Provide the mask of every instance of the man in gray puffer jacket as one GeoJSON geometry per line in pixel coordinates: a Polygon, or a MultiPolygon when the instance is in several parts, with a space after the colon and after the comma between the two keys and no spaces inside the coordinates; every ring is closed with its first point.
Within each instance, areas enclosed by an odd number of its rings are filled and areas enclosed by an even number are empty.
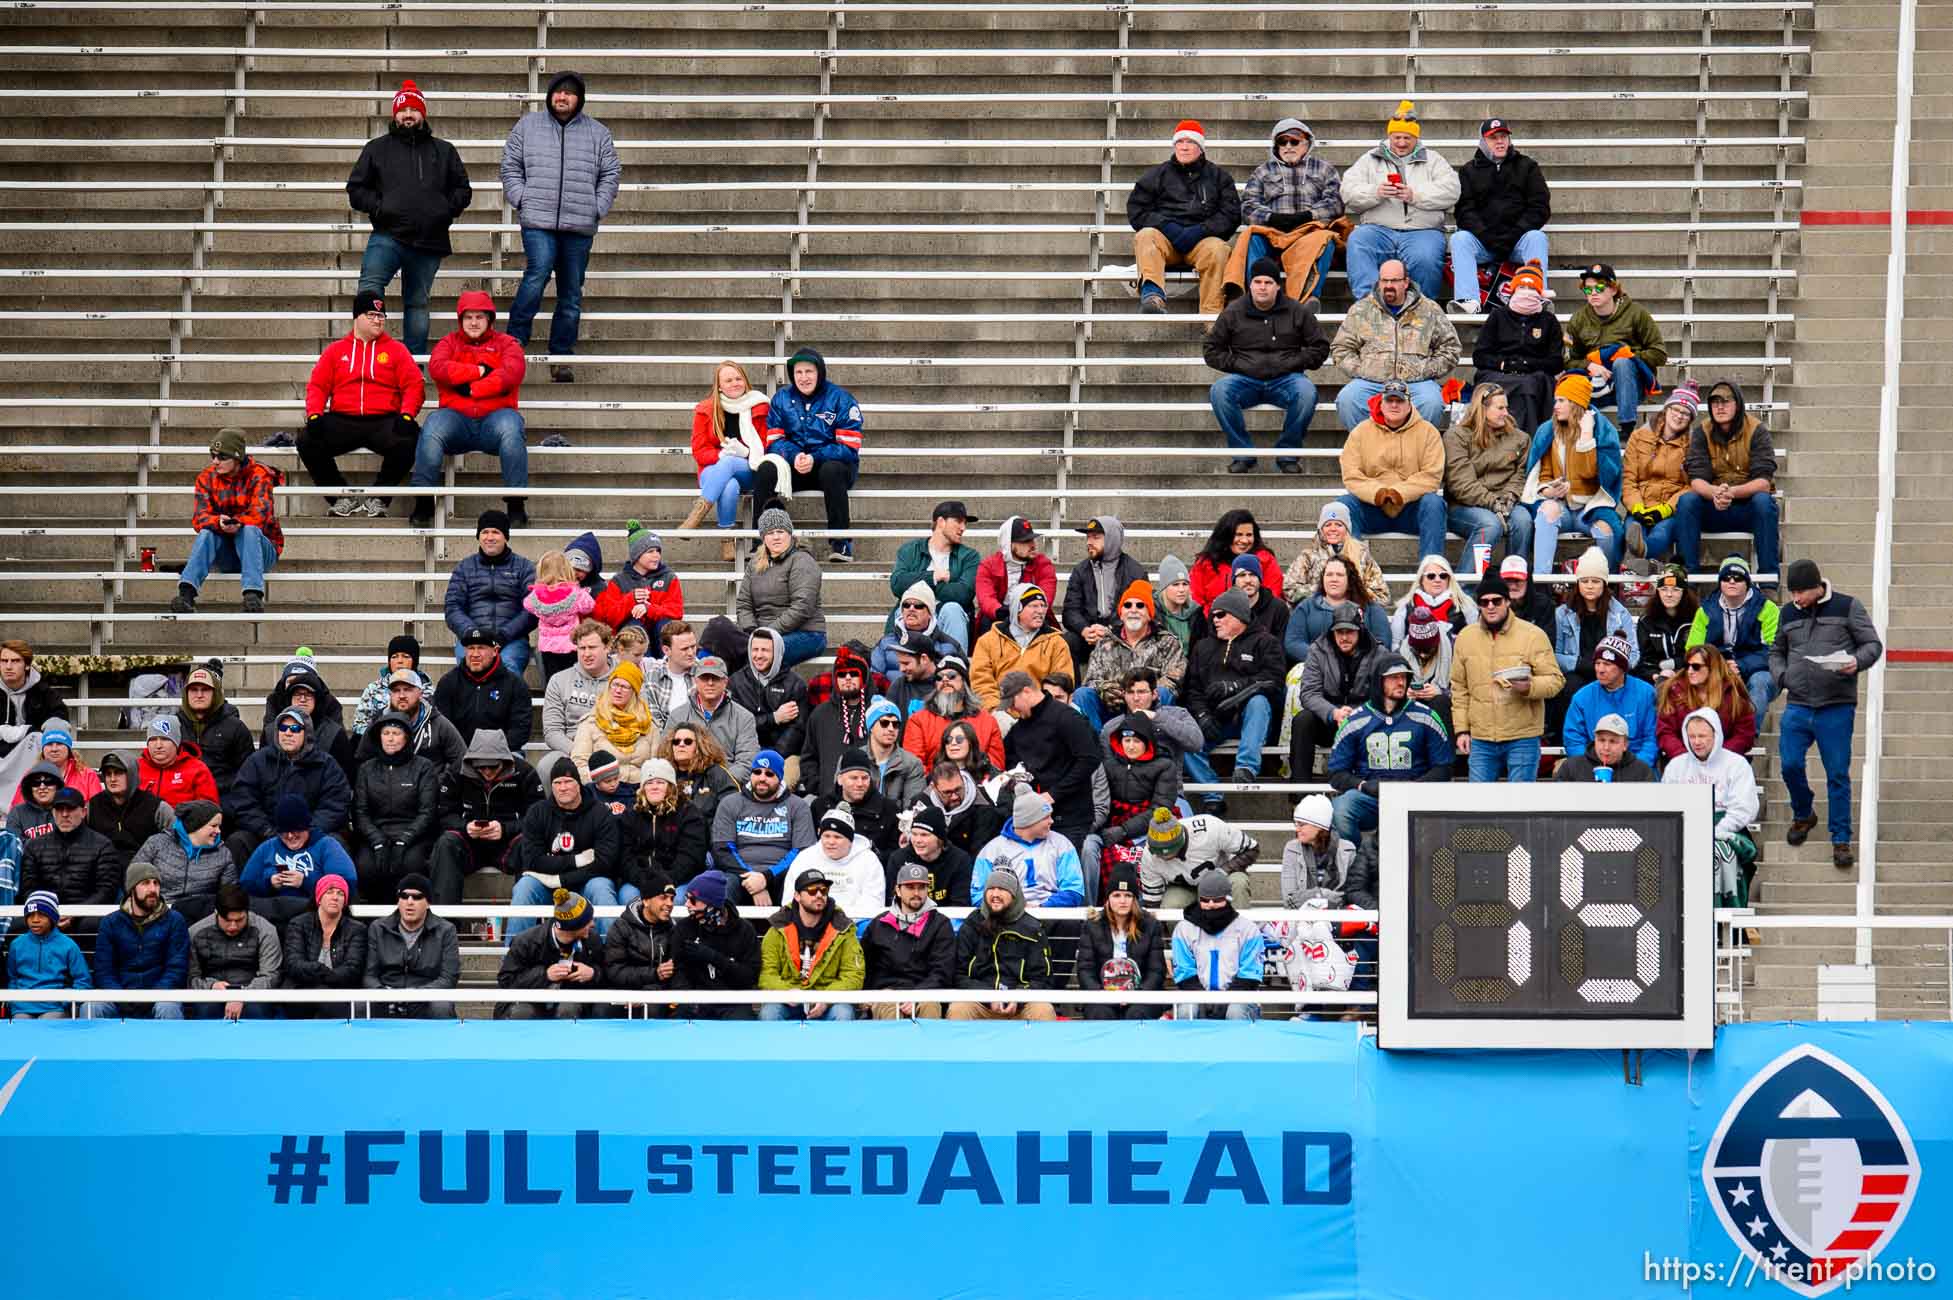
{"type": "MultiPolygon", "coordinates": [[[[622,168],[609,131],[602,123],[584,114],[585,84],[578,74],[562,71],[549,83],[546,110],[528,113],[518,120],[506,140],[499,173],[507,202],[518,214],[527,266],[508,316],[507,332],[527,349],[545,284],[554,272],[557,298],[549,338],[549,353],[560,357],[575,353],[583,287],[593,237],[618,194],[622,168]]],[[[550,371],[555,382],[574,382],[570,366],[558,364],[550,371]]]]}

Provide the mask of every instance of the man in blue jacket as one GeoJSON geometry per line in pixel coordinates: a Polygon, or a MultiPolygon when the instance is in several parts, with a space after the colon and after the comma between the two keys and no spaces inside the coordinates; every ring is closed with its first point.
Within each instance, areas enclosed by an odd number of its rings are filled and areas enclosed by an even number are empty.
{"type": "Polygon", "coordinates": [[[1629,672],[1630,648],[1625,639],[1617,635],[1603,637],[1595,650],[1594,668],[1595,680],[1580,688],[1571,698],[1561,731],[1566,755],[1583,755],[1592,743],[1595,724],[1605,715],[1618,714],[1630,724],[1629,747],[1632,753],[1653,768],[1657,757],[1657,716],[1655,687],[1629,672]]]}
{"type": "Polygon", "coordinates": [[[281,929],[295,917],[312,909],[317,881],[329,875],[340,875],[357,891],[357,868],[337,837],[314,830],[311,810],[302,795],[290,792],[279,798],[275,812],[275,836],[260,845],[243,868],[239,882],[251,899],[251,909],[281,929]]]}
{"type": "Polygon", "coordinates": [[[502,661],[512,674],[520,678],[530,658],[529,634],[536,628],[536,620],[524,607],[522,602],[537,579],[534,563],[513,551],[509,543],[510,519],[505,511],[492,508],[482,511],[477,520],[477,552],[462,559],[450,575],[444,601],[444,619],[455,640],[454,655],[456,664],[466,663],[466,651],[461,639],[470,628],[492,628],[500,641],[502,661]]]}
{"type": "Polygon", "coordinates": [[[1332,829],[1338,838],[1355,844],[1363,832],[1377,830],[1379,785],[1384,781],[1449,781],[1453,773],[1453,744],[1443,720],[1427,705],[1407,698],[1412,674],[1408,661],[1398,653],[1379,657],[1371,700],[1348,715],[1338,729],[1327,766],[1329,782],[1339,793],[1334,801],[1332,829]]]}
{"type": "Polygon", "coordinates": [[[859,404],[849,391],[829,381],[824,357],[812,347],[801,347],[790,359],[791,385],[774,393],[766,416],[769,433],[766,456],[757,472],[753,499],[755,516],[774,505],[783,507],[794,491],[815,487],[821,492],[825,505],[831,558],[841,563],[853,560],[852,542],[841,536],[850,526],[848,494],[857,476],[864,424],[859,404]]]}
{"type": "MultiPolygon", "coordinates": [[[[132,862],[125,873],[125,897],[120,909],[102,918],[96,944],[93,965],[95,987],[105,990],[180,990],[187,985],[189,957],[188,926],[182,915],[162,897],[160,875],[155,865],[140,860],[132,862]]],[[[184,1019],[181,1002],[132,1002],[104,1005],[101,1014],[126,1018],[184,1019]]]]}
{"type": "MultiPolygon", "coordinates": [[[[576,352],[583,285],[594,236],[618,194],[622,168],[608,128],[584,113],[586,85],[577,73],[564,71],[549,82],[546,110],[527,113],[515,124],[506,141],[499,171],[505,198],[519,220],[527,266],[508,316],[508,333],[527,349],[545,284],[556,275],[556,298],[549,338],[549,353],[560,358],[576,352]]],[[[572,367],[559,363],[550,367],[553,382],[574,383],[572,367]]]]}
{"type": "MultiPolygon", "coordinates": [[[[42,890],[29,893],[24,905],[26,932],[16,935],[6,950],[7,986],[13,989],[92,989],[91,974],[76,942],[57,928],[60,920],[58,898],[51,891],[42,890]]],[[[12,1019],[99,1018],[102,1014],[99,1004],[55,1002],[15,1002],[8,1005],[12,1019]]]]}

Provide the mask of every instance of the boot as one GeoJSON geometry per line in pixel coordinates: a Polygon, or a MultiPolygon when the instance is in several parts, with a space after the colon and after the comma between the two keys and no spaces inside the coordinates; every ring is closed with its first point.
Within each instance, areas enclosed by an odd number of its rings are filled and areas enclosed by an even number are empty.
{"type": "Polygon", "coordinates": [[[178,593],[169,603],[170,612],[181,614],[187,614],[196,612],[195,600],[198,593],[196,588],[180,583],[178,593]]]}
{"type": "Polygon", "coordinates": [[[685,518],[678,526],[680,531],[700,528],[713,513],[715,508],[713,503],[703,498],[698,498],[693,504],[685,518]]]}
{"type": "Polygon", "coordinates": [[[729,563],[735,562],[737,557],[737,543],[731,539],[724,539],[720,545],[720,551],[722,562],[729,563]]]}
{"type": "Polygon", "coordinates": [[[528,529],[530,525],[529,517],[526,510],[526,498],[505,498],[506,511],[509,517],[511,531],[528,529]]]}

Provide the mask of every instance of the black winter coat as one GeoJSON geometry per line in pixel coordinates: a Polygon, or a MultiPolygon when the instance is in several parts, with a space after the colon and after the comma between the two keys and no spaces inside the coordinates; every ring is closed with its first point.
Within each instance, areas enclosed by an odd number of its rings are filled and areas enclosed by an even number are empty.
{"type": "Polygon", "coordinates": [[[1092,784],[1102,756],[1102,747],[1089,722],[1075,710],[1046,696],[1037,703],[1030,715],[1013,726],[1005,738],[1007,766],[1024,765],[1040,788],[1053,801],[1054,819],[1060,827],[1078,824],[1081,814],[1088,825],[1093,810],[1092,784]]]}
{"type": "MultiPolygon", "coordinates": [[[[536,989],[559,988],[596,989],[605,985],[604,944],[598,940],[594,928],[565,948],[558,939],[553,923],[546,921],[522,932],[511,940],[498,970],[497,987],[504,989],[536,989]],[[559,961],[577,962],[592,967],[596,977],[588,983],[555,983],[547,978],[548,969],[559,961]]],[[[498,1003],[493,1016],[498,1019],[510,1019],[516,1003],[498,1003]]]]}
{"type": "Polygon", "coordinates": [[[687,884],[705,869],[710,828],[698,805],[684,799],[673,813],[647,813],[631,807],[618,819],[624,872],[642,893],[649,893],[648,867],[660,871],[676,885],[687,884]]]}
{"type": "Polygon", "coordinates": [[[512,774],[492,783],[486,782],[476,769],[460,763],[450,768],[442,784],[439,797],[440,823],[442,831],[463,834],[469,822],[494,821],[501,825],[504,844],[511,842],[521,832],[523,816],[542,798],[541,782],[534,768],[518,759],[514,761],[512,774]]]}
{"type": "Polygon", "coordinates": [[[675,921],[654,925],[643,917],[640,904],[632,904],[612,923],[604,944],[604,983],[610,987],[639,990],[667,990],[675,987],[675,921]],[[656,968],[666,960],[674,960],[673,980],[665,981],[657,977],[656,968]]]}
{"type": "Polygon", "coordinates": [[[316,912],[308,911],[295,916],[287,925],[283,938],[282,987],[303,989],[349,989],[361,986],[365,976],[368,946],[368,926],[349,915],[342,917],[334,932],[331,944],[332,965],[328,966],[318,960],[324,933],[316,912]]]}
{"type": "MultiPolygon", "coordinates": [[[[278,715],[290,706],[292,685],[303,684],[310,686],[316,696],[312,721],[314,743],[337,763],[350,784],[356,765],[353,739],[346,730],[343,705],[315,672],[308,669],[293,673],[271,691],[266,698],[258,744],[259,751],[276,748],[276,722],[278,715]]],[[[230,791],[224,791],[228,813],[230,791]]]]}
{"type": "Polygon", "coordinates": [[[1237,720],[1250,697],[1262,693],[1278,704],[1284,681],[1286,658],[1281,642],[1265,631],[1253,626],[1231,642],[1216,635],[1195,645],[1189,655],[1180,702],[1205,729],[1237,720]]]}
{"type": "Polygon", "coordinates": [[[1562,369],[1565,347],[1561,325],[1550,309],[1545,307],[1530,317],[1515,313],[1506,303],[1494,301],[1489,306],[1475,339],[1472,360],[1476,370],[1518,375],[1537,373],[1555,375],[1562,369]]]}
{"type": "Polygon", "coordinates": [[[829,699],[804,716],[807,720],[801,751],[800,781],[802,789],[813,792],[830,790],[834,784],[837,767],[843,752],[850,747],[865,747],[867,699],[865,694],[857,700],[845,703],[837,696],[829,699]]]}
{"type": "MultiPolygon", "coordinates": [[[[948,824],[948,846],[956,848],[973,858],[999,833],[1008,817],[1007,810],[1001,809],[979,790],[976,798],[951,813],[946,813],[948,824]]],[[[970,897],[966,890],[961,899],[970,897]]]]}
{"type": "MultiPolygon", "coordinates": [[[[884,860],[887,892],[892,898],[896,879],[901,867],[913,863],[920,863],[931,871],[930,898],[938,906],[966,906],[972,890],[973,856],[971,852],[947,841],[934,862],[923,862],[908,845],[902,846],[884,860]]],[[[995,836],[994,828],[979,846],[995,836]]]]}
{"type": "Polygon", "coordinates": [[[810,813],[817,827],[822,817],[837,806],[845,805],[854,820],[857,834],[868,839],[874,848],[877,858],[885,863],[896,849],[900,832],[898,818],[901,811],[887,796],[871,787],[860,804],[847,804],[837,786],[811,804],[810,813]]]}
{"type": "MultiPolygon", "coordinates": [[[[1139,914],[1137,934],[1127,942],[1127,956],[1138,967],[1140,976],[1137,988],[1143,990],[1162,990],[1166,984],[1166,952],[1170,941],[1165,928],[1154,916],[1142,910],[1139,914]]],[[[1102,968],[1112,958],[1115,950],[1110,926],[1102,913],[1086,923],[1081,933],[1076,965],[1077,982],[1081,989],[1103,989],[1102,968]]]]}
{"type": "Polygon", "coordinates": [[[237,826],[261,842],[274,834],[273,821],[278,800],[287,793],[302,795],[311,810],[313,828],[320,834],[334,834],[349,825],[351,790],[345,774],[320,746],[315,735],[294,755],[288,755],[274,744],[254,752],[240,772],[225,810],[237,826]]]}
{"type": "Polygon", "coordinates": [[[1147,577],[1144,565],[1122,551],[1115,567],[1116,578],[1108,607],[1112,611],[1104,616],[1098,615],[1098,595],[1096,569],[1091,559],[1081,560],[1070,573],[1062,606],[1062,623],[1064,630],[1081,635],[1085,627],[1093,625],[1109,626],[1116,621],[1116,611],[1110,605],[1133,582],[1147,577]]]}
{"type": "Polygon", "coordinates": [[[1110,794],[1115,810],[1120,804],[1140,806],[1140,811],[1106,829],[1107,843],[1117,843],[1144,839],[1154,807],[1172,808],[1179,797],[1183,784],[1179,762],[1154,748],[1139,760],[1128,759],[1118,746],[1115,738],[1115,748],[1104,763],[1110,794]]]}
{"type": "Polygon", "coordinates": [[[389,235],[417,251],[446,255],[452,251],[449,235],[450,224],[471,204],[473,189],[455,146],[434,136],[425,121],[410,130],[390,123],[386,134],[366,142],[345,186],[352,209],[369,215],[374,231],[389,235]]]}
{"type": "Polygon", "coordinates": [[[442,676],[434,691],[434,708],[454,725],[465,747],[480,728],[501,729],[512,753],[519,754],[531,737],[533,706],[530,690],[523,680],[510,672],[498,657],[488,677],[477,680],[461,665],[442,676]]]}
{"type": "Polygon", "coordinates": [[[1223,239],[1231,238],[1241,223],[1241,205],[1234,178],[1204,155],[1189,167],[1170,157],[1141,175],[1129,195],[1127,205],[1129,224],[1134,231],[1161,227],[1166,223],[1200,226],[1206,235],[1223,239]]]}
{"type": "Polygon", "coordinates": [[[18,897],[23,900],[36,890],[52,890],[63,905],[114,904],[120,896],[122,880],[115,849],[107,837],[84,824],[68,834],[53,826],[44,834],[28,841],[22,858],[18,897]]]}
{"type": "Polygon", "coordinates": [[[234,705],[227,701],[216,710],[216,715],[199,730],[194,720],[185,708],[179,706],[177,717],[181,735],[198,746],[199,755],[210,771],[221,797],[227,797],[244,764],[257,749],[256,741],[234,705]]]}
{"type": "Polygon", "coordinates": [[[370,989],[431,988],[457,988],[460,970],[457,931],[451,922],[430,913],[424,920],[420,940],[409,950],[403,936],[398,911],[370,924],[367,931],[367,956],[363,984],[370,989]]]}
{"type": "Polygon", "coordinates": [[[711,930],[689,915],[674,923],[675,964],[675,988],[721,991],[756,989],[761,960],[759,939],[751,924],[736,915],[728,917],[726,926],[711,930]]]}
{"type": "MultiPolygon", "coordinates": [[[[434,704],[424,704],[425,714],[419,725],[411,730],[406,751],[426,757],[438,772],[460,762],[465,755],[468,742],[434,704]]],[[[381,756],[380,729],[376,722],[362,734],[356,747],[356,763],[361,765],[381,756]]]]}
{"type": "Polygon", "coordinates": [[[377,850],[390,841],[410,844],[432,843],[438,832],[437,810],[440,784],[437,768],[426,758],[403,748],[399,754],[378,754],[361,765],[354,786],[352,828],[357,840],[377,850]]]}
{"type": "Polygon", "coordinates": [[[860,938],[866,964],[865,988],[908,990],[926,988],[936,989],[954,987],[957,939],[953,925],[941,912],[931,909],[920,916],[918,925],[904,927],[897,924],[900,916],[891,909],[869,921],[860,938]]]}
{"type": "Polygon", "coordinates": [[[523,867],[529,871],[559,877],[564,888],[581,892],[590,879],[601,876],[616,881],[620,875],[621,843],[616,819],[603,804],[584,798],[575,809],[564,810],[550,797],[545,797],[532,806],[523,817],[523,867]],[[585,865],[577,865],[576,858],[586,851],[594,852],[594,858],[585,865]],[[563,836],[569,836],[571,847],[560,847],[563,836]]]}
{"type": "Polygon", "coordinates": [[[956,966],[958,988],[1012,990],[1052,988],[1053,984],[1051,957],[1044,927],[1038,919],[1026,913],[1011,922],[989,923],[973,912],[958,931],[956,966]]]}
{"type": "Polygon", "coordinates": [[[1495,260],[1502,261],[1509,259],[1519,237],[1527,231],[1541,229],[1548,223],[1551,211],[1549,189],[1535,160],[1512,149],[1502,162],[1495,162],[1479,150],[1458,172],[1461,193],[1454,207],[1456,226],[1476,236],[1495,260]]]}
{"type": "Polygon", "coordinates": [[[1283,292],[1266,312],[1255,306],[1249,293],[1240,295],[1219,314],[1205,338],[1203,351],[1207,365],[1215,370],[1265,381],[1322,367],[1329,355],[1330,345],[1313,312],[1283,292]]]}
{"type": "Polygon", "coordinates": [[[1659,688],[1661,662],[1667,659],[1678,673],[1685,671],[1685,643],[1693,623],[1693,613],[1677,620],[1668,618],[1657,602],[1635,623],[1640,655],[1633,673],[1659,688]]]}
{"type": "Polygon", "coordinates": [[[728,691],[732,698],[754,715],[759,743],[762,748],[771,748],[784,755],[796,754],[802,751],[811,710],[806,680],[791,670],[779,670],[763,685],[748,666],[733,674],[728,683],[728,691]],[[773,712],[789,701],[799,703],[799,714],[794,720],[784,723],[775,722],[773,712]]]}
{"type": "Polygon", "coordinates": [[[108,838],[115,852],[119,874],[133,859],[135,853],[151,835],[168,828],[168,822],[158,822],[159,811],[163,806],[159,798],[150,791],[132,790],[128,798],[119,804],[105,790],[89,800],[87,826],[108,838]]]}

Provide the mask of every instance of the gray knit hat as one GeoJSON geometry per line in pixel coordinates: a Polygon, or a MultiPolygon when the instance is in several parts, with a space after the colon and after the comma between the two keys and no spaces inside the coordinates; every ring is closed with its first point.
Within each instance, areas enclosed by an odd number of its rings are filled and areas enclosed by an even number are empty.
{"type": "Polygon", "coordinates": [[[655,532],[647,528],[636,519],[626,521],[626,530],[627,564],[634,565],[640,557],[648,551],[664,549],[661,537],[655,532]]]}
{"type": "Polygon", "coordinates": [[[1245,624],[1252,622],[1253,609],[1245,593],[1235,588],[1229,588],[1214,599],[1211,609],[1214,614],[1228,613],[1245,624]]]}
{"type": "Polygon", "coordinates": [[[780,528],[790,533],[794,531],[792,518],[786,510],[778,507],[770,507],[761,513],[757,522],[757,531],[763,534],[780,528]]]}
{"type": "Polygon", "coordinates": [[[1175,555],[1168,554],[1159,561],[1156,589],[1162,589],[1177,582],[1188,580],[1190,576],[1188,566],[1175,555]]]}

